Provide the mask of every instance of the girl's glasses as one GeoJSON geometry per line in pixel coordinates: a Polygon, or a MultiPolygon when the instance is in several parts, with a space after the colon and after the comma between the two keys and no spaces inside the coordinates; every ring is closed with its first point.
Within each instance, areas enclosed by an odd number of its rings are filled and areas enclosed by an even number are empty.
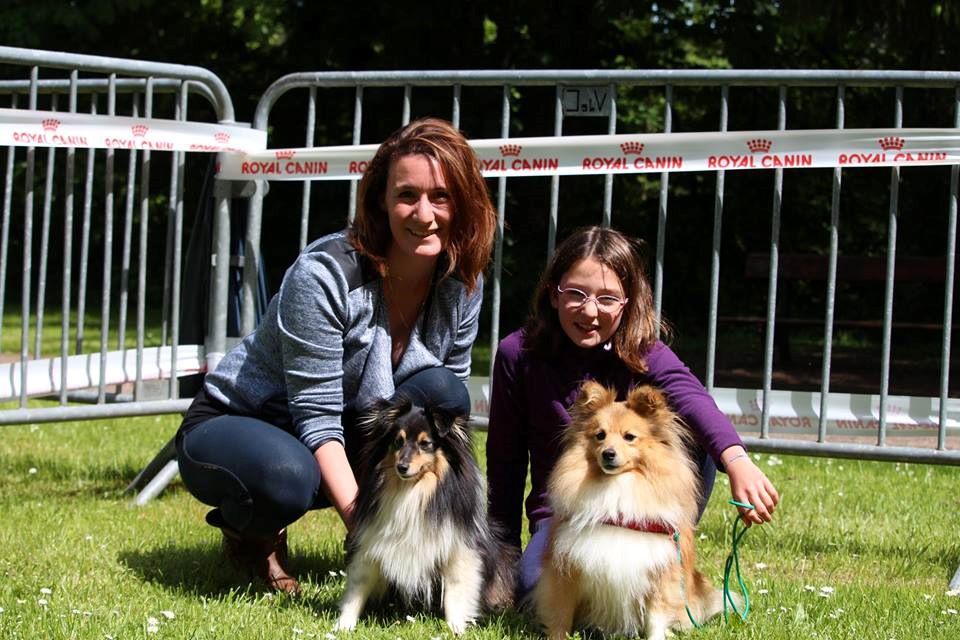
{"type": "Polygon", "coordinates": [[[574,288],[561,289],[558,284],[557,289],[560,299],[564,307],[570,310],[576,310],[582,308],[587,302],[591,301],[596,304],[598,311],[609,314],[617,313],[628,302],[628,298],[621,298],[610,294],[595,296],[591,296],[581,290],[574,288]]]}

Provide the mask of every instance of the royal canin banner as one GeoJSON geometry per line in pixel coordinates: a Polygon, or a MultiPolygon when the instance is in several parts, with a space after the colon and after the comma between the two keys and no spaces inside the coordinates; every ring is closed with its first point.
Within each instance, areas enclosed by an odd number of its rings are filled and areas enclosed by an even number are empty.
{"type": "Polygon", "coordinates": [[[266,132],[236,125],[188,122],[168,120],[2,108],[0,112],[0,145],[32,147],[98,148],[136,150],[222,152],[241,154],[263,150],[266,146],[266,132]]]}
{"type": "MultiPolygon", "coordinates": [[[[960,164],[960,129],[832,129],[811,130],[634,134],[472,140],[483,175],[488,177],[680,172],[751,169],[912,166],[960,164]]],[[[218,178],[283,180],[360,179],[379,145],[336,146],[311,148],[266,149],[266,132],[242,126],[181,121],[1,108],[0,113],[0,145],[12,146],[220,152],[218,178]]]]}
{"type": "MultiPolygon", "coordinates": [[[[485,177],[681,172],[754,169],[846,167],[870,167],[960,164],[960,129],[848,129],[844,130],[810,130],[634,134],[496,139],[471,141],[485,177]]],[[[220,157],[219,177],[225,179],[301,180],[306,179],[360,179],[378,145],[359,145],[310,148],[273,149],[244,155],[224,155],[220,157]]]]}

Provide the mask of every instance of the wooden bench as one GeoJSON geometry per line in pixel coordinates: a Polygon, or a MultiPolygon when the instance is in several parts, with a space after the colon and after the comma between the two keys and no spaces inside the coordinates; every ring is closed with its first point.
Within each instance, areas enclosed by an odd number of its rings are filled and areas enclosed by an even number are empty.
{"type": "MultiPolygon", "coordinates": [[[[778,286],[775,346],[783,364],[791,364],[789,333],[790,326],[823,326],[825,317],[823,308],[819,317],[802,317],[793,314],[791,281],[827,281],[830,256],[815,254],[781,253],[778,259],[778,286]]],[[[946,275],[946,257],[937,257],[897,256],[894,273],[894,283],[944,284],[946,275]]],[[[885,256],[838,256],[836,281],[838,285],[842,283],[884,283],[886,278],[887,260],[885,256]]],[[[770,257],[768,253],[748,253],[743,275],[747,280],[764,281],[769,279],[770,257]]],[[[882,319],[842,319],[834,315],[834,328],[867,329],[880,329],[883,325],[882,319]]],[[[891,326],[898,329],[940,331],[944,328],[941,322],[896,321],[891,326]]],[[[720,323],[743,323],[766,326],[766,316],[737,315],[718,317],[720,323]]],[[[876,316],[883,315],[881,307],[876,316]]],[[[960,325],[954,324],[951,328],[958,329],[960,325]]]]}

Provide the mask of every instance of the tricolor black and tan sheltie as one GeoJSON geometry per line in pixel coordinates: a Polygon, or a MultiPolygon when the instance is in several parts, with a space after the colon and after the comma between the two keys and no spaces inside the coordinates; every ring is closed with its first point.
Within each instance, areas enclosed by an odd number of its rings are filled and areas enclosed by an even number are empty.
{"type": "Polygon", "coordinates": [[[577,625],[633,636],[642,634],[649,640],[662,640],[669,630],[691,628],[685,604],[699,624],[722,610],[722,596],[695,567],[694,531],[698,507],[699,477],[687,453],[691,435],[659,391],[646,385],[633,389],[625,402],[616,402],[616,393],[594,382],[586,382],[571,412],[571,423],[565,433],[564,448],[549,480],[549,493],[554,515],[541,578],[532,595],[536,612],[551,639],[563,638],[577,625]]]}
{"type": "Polygon", "coordinates": [[[516,574],[516,555],[486,520],[486,486],[474,456],[470,434],[464,419],[429,407],[419,407],[402,398],[394,402],[382,401],[369,412],[363,424],[366,444],[362,458],[368,468],[358,473],[359,493],[354,514],[354,526],[347,542],[348,554],[347,584],[337,628],[345,631],[354,628],[368,598],[383,595],[389,587],[409,604],[417,602],[430,606],[440,593],[445,620],[452,632],[459,634],[483,612],[501,609],[512,605],[516,574]]]}

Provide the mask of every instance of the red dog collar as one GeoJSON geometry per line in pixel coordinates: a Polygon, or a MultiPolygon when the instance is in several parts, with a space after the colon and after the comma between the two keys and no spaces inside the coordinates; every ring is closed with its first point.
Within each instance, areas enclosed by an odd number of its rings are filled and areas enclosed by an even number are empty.
{"type": "Polygon", "coordinates": [[[615,526],[630,529],[635,531],[671,535],[675,534],[677,530],[674,526],[660,520],[641,520],[625,519],[623,515],[619,515],[615,518],[608,518],[602,521],[601,524],[615,526]]]}

